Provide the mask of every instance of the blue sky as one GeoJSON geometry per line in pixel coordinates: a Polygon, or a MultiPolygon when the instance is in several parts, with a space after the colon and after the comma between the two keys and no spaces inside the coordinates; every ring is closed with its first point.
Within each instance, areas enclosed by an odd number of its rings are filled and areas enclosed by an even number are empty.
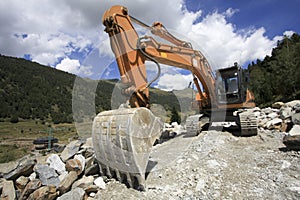
{"type": "MultiPolygon", "coordinates": [[[[277,40],[282,39],[283,35],[289,35],[294,32],[300,33],[299,7],[300,9],[300,0],[250,0],[246,1],[238,0],[157,0],[148,1],[140,0],[91,0],[87,1],[83,0],[43,0],[39,1],[33,0],[12,0],[0,2],[0,54],[21,57],[52,67],[82,76],[94,79],[104,78],[118,78],[119,74],[110,48],[108,36],[103,30],[104,28],[101,23],[101,16],[105,10],[116,4],[127,6],[130,14],[150,25],[153,21],[160,21],[167,27],[170,32],[184,40],[191,41],[194,47],[204,53],[213,69],[231,66],[234,62],[238,62],[245,67],[248,63],[257,59],[263,59],[266,55],[270,55],[272,49],[276,46],[277,40]]],[[[155,86],[167,90],[182,89],[188,85],[191,75],[185,71],[163,65],[163,72],[155,86]],[[179,81],[173,82],[174,78],[179,81]]],[[[149,78],[156,73],[154,64],[148,63],[149,78]]]]}
{"type": "Polygon", "coordinates": [[[300,32],[300,18],[299,14],[300,2],[299,0],[250,0],[246,1],[244,0],[210,0],[204,1],[186,0],[188,10],[196,11],[200,9],[204,11],[204,15],[215,11],[224,12],[229,8],[238,9],[237,13],[231,17],[230,22],[238,26],[238,28],[245,28],[253,26],[257,28],[261,27],[265,27],[266,33],[269,37],[273,37],[282,33],[287,30],[292,30],[298,33],[300,32]]]}

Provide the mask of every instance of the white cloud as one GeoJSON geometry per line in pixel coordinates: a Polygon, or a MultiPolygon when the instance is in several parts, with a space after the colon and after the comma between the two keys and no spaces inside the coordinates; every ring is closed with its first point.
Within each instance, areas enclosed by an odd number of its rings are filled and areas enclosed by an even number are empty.
{"type": "Polygon", "coordinates": [[[289,31],[285,31],[283,34],[284,36],[291,37],[295,32],[291,30],[287,30],[289,31]]]}
{"type": "MultiPolygon", "coordinates": [[[[0,1],[0,23],[1,27],[0,32],[0,52],[3,54],[21,57],[25,54],[29,54],[33,60],[42,64],[54,66],[59,59],[70,55],[75,52],[85,55],[90,47],[96,43],[99,24],[95,19],[99,20],[98,17],[99,13],[95,12],[85,12],[79,9],[73,9],[68,1],[49,0],[45,0],[37,2],[33,0],[29,0],[25,2],[20,0],[13,0],[9,1],[0,1]],[[87,16],[92,13],[94,16],[93,21],[87,16]],[[16,35],[21,35],[26,33],[27,37],[16,37],[16,35]]],[[[71,2],[75,5],[75,0],[71,2]]],[[[95,7],[99,9],[100,5],[95,7]]],[[[94,1],[94,5],[96,5],[96,1],[94,1]]],[[[84,9],[83,4],[81,9],[84,9]]]]}
{"type": "Polygon", "coordinates": [[[163,90],[169,91],[176,90],[181,90],[187,88],[189,84],[189,82],[193,80],[193,78],[192,74],[188,75],[176,74],[163,74],[159,79],[156,86],[154,86],[163,90]]]}
{"type": "MultiPolygon", "coordinates": [[[[230,22],[230,17],[237,15],[239,11],[235,9],[229,8],[223,13],[216,12],[203,16],[202,10],[195,12],[187,11],[184,0],[177,0],[127,1],[121,0],[105,1],[91,0],[87,1],[77,0],[45,0],[41,1],[29,0],[25,1],[19,0],[11,0],[9,1],[0,1],[0,53],[3,54],[21,57],[25,54],[29,54],[33,60],[43,64],[54,66],[63,58],[71,60],[73,53],[79,53],[84,57],[88,55],[89,51],[93,48],[99,48],[99,56],[112,57],[108,36],[104,31],[101,21],[102,13],[113,5],[123,5],[129,8],[129,14],[150,25],[155,21],[160,21],[175,35],[182,39],[192,42],[195,49],[201,50],[208,59],[213,68],[227,67],[232,65],[236,61],[242,64],[252,60],[261,59],[270,54],[277,41],[281,36],[270,38],[265,36],[266,31],[263,27],[257,28],[249,27],[245,29],[240,29],[230,22]],[[16,37],[15,34],[21,35],[26,33],[28,37],[16,37]]],[[[290,35],[290,30],[284,33],[290,35]]]]}
{"type": "Polygon", "coordinates": [[[227,21],[227,17],[231,17],[236,11],[230,9],[223,13],[215,12],[206,16],[198,23],[190,23],[190,29],[188,29],[183,26],[179,26],[177,29],[178,33],[180,30],[192,43],[195,49],[201,50],[208,59],[211,65],[214,69],[232,66],[233,62],[238,62],[242,65],[248,61],[254,60],[258,58],[263,58],[267,55],[270,55],[272,49],[276,44],[278,37],[270,39],[265,36],[265,28],[245,30],[239,30],[232,24],[227,21]]]}
{"type": "Polygon", "coordinates": [[[71,73],[79,75],[87,76],[91,76],[93,74],[92,71],[92,66],[81,66],[79,60],[74,59],[64,58],[60,63],[56,65],[56,69],[57,69],[71,73]]]}

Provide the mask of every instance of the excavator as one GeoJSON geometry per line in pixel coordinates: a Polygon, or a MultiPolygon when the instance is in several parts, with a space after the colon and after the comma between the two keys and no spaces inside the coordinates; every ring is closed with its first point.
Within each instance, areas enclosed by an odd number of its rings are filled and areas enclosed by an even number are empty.
{"type": "Polygon", "coordinates": [[[146,189],[145,182],[145,175],[150,153],[155,141],[160,137],[163,127],[162,120],[151,112],[150,107],[149,87],[160,77],[161,69],[160,63],[191,71],[197,93],[191,107],[195,109],[200,113],[187,117],[186,126],[187,133],[199,135],[205,125],[220,121],[234,121],[239,128],[242,136],[251,136],[257,134],[257,123],[255,117],[247,109],[255,107],[253,93],[247,89],[248,77],[244,70],[236,64],[232,67],[219,69],[214,73],[207,60],[201,52],[193,49],[191,43],[178,39],[168,31],[162,23],[155,21],[151,27],[130,15],[127,8],[123,6],[116,5],[107,10],[103,15],[102,22],[105,27],[105,32],[109,35],[111,48],[115,56],[120,74],[122,94],[128,96],[127,105],[126,103],[118,109],[100,112],[94,119],[92,130],[93,143],[101,174],[110,178],[114,178],[124,183],[129,187],[142,191],[146,189]],[[146,61],[155,63],[157,67],[157,75],[148,82],[146,70],[146,61]],[[140,36],[132,23],[143,27],[157,37],[166,43],[159,42],[152,36],[140,36]]]}

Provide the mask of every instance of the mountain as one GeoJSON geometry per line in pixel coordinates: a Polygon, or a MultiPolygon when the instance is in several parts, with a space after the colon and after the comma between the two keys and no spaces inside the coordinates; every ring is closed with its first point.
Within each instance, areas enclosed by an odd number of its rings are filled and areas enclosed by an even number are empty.
{"type": "Polygon", "coordinates": [[[266,56],[263,61],[257,60],[255,64],[254,62],[248,66],[250,73],[250,86],[255,95],[256,103],[261,106],[271,105],[270,104],[275,101],[281,101],[286,102],[297,99],[300,99],[300,36],[295,33],[290,37],[284,37],[284,39],[278,42],[277,47],[272,50],[272,56],[266,56]]]}
{"type": "MultiPolygon", "coordinates": [[[[83,118],[92,113],[94,114],[117,106],[110,100],[119,98],[115,96],[115,85],[118,80],[101,80],[99,81],[81,78],[74,75],[48,66],[44,66],[21,58],[17,58],[0,55],[0,120],[10,120],[15,123],[20,119],[38,119],[46,121],[51,121],[55,123],[69,122],[73,122],[74,109],[76,113],[76,117],[83,118]]],[[[173,93],[162,91],[158,89],[150,88],[150,100],[152,104],[159,104],[163,106],[166,111],[170,111],[174,107],[179,110],[179,101],[173,93]]]]}

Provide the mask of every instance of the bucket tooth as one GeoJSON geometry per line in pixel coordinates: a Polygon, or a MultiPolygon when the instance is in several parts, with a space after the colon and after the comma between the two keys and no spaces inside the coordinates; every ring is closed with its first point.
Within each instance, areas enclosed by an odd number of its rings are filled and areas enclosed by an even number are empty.
{"type": "Polygon", "coordinates": [[[126,174],[126,182],[130,188],[133,188],[133,185],[130,174],[128,172],[124,173],[126,174]]]}
{"type": "Polygon", "coordinates": [[[159,118],[154,116],[150,110],[145,108],[138,108],[124,109],[125,108],[115,110],[100,112],[95,118],[93,124],[93,130],[92,134],[95,153],[100,165],[105,167],[100,168],[109,178],[113,177],[120,181],[124,180],[128,186],[140,190],[145,190],[145,176],[149,155],[153,145],[156,139],[159,138],[163,128],[163,124],[159,118]]]}
{"type": "Polygon", "coordinates": [[[106,168],[106,175],[108,178],[112,178],[112,175],[109,167],[107,165],[106,168]]]}

